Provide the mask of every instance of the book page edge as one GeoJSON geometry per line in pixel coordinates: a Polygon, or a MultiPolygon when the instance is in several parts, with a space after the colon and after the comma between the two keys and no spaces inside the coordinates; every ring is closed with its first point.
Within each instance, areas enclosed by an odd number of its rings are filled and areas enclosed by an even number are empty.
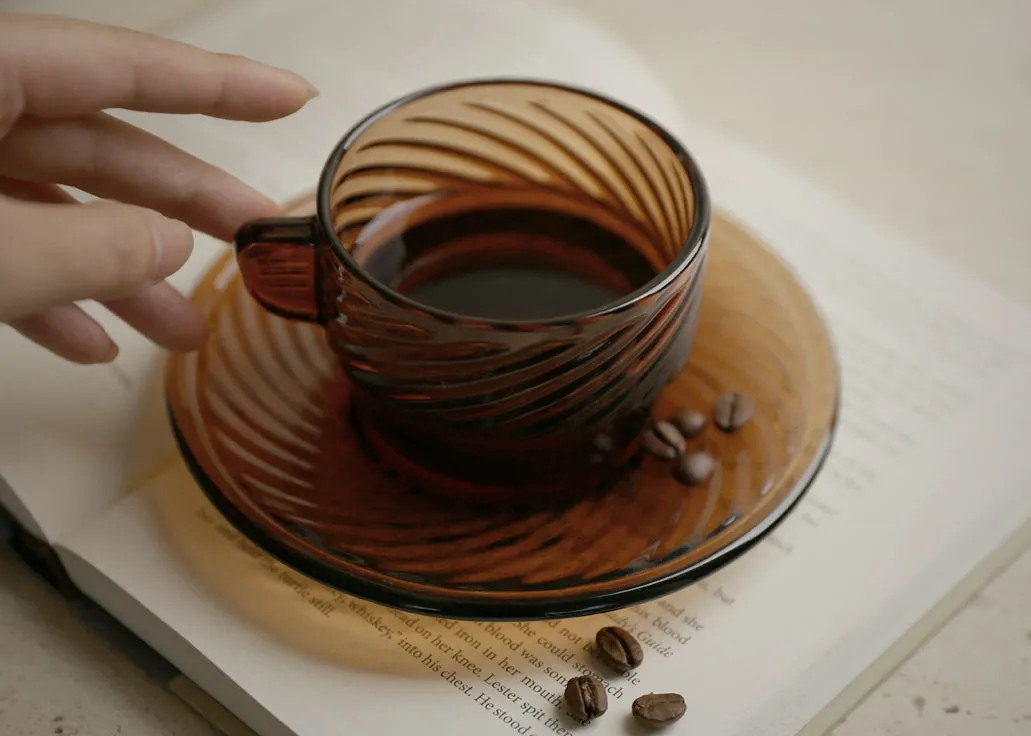
{"type": "Polygon", "coordinates": [[[1031,518],[1029,518],[955,585],[914,624],[893,642],[870,666],[858,673],[838,695],[828,703],[798,732],[797,736],[826,736],[839,725],[883,682],[887,679],[906,661],[948,624],[978,592],[983,589],[1031,546],[1031,518]]]}
{"type": "Polygon", "coordinates": [[[11,485],[0,475],[0,507],[4,508],[16,521],[24,531],[42,541],[51,543],[38,523],[35,517],[11,485]]]}
{"type": "Polygon", "coordinates": [[[257,736],[259,735],[217,700],[187,676],[181,673],[172,679],[168,687],[169,691],[182,701],[207,722],[226,736],[257,736]]]}
{"type": "MultiPolygon", "coordinates": [[[[72,549],[57,542],[53,547],[68,574],[80,591],[112,616],[170,663],[179,673],[249,728],[263,736],[297,736],[259,702],[153,611],[72,549]]],[[[196,691],[191,691],[180,683],[180,687],[172,691],[215,727],[221,729],[221,720],[217,722],[208,717],[215,712],[196,698],[196,691]]],[[[222,731],[229,736],[237,736],[238,731],[222,731]]]]}

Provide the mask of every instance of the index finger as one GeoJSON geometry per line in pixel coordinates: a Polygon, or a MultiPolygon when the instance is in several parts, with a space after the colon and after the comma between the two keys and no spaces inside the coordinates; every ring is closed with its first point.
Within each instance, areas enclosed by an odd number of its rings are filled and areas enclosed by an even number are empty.
{"type": "Polygon", "coordinates": [[[0,128],[22,114],[45,118],[76,116],[112,108],[164,113],[200,114],[221,118],[258,122],[279,118],[298,110],[318,91],[297,74],[241,57],[215,53],[150,34],[66,18],[38,15],[0,15],[0,78],[0,85],[7,87],[0,96],[0,128]]]}

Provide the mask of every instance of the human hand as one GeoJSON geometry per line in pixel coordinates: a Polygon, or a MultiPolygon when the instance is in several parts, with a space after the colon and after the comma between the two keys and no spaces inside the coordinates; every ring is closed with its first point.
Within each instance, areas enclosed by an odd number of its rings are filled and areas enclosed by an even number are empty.
{"type": "Polygon", "coordinates": [[[193,244],[190,227],[227,241],[245,220],[277,213],[275,204],[236,179],[148,133],[102,112],[111,109],[202,115],[260,123],[297,112],[317,91],[301,77],[242,58],[217,54],[143,33],[55,17],[0,14],[0,319],[36,343],[69,360],[86,364],[113,360],[118,349],[104,329],[74,302],[93,299],[156,343],[173,350],[188,351],[201,345],[207,329],[189,301],[164,280],[186,262],[193,244]],[[59,185],[75,188],[101,199],[80,204],[59,185]]]}

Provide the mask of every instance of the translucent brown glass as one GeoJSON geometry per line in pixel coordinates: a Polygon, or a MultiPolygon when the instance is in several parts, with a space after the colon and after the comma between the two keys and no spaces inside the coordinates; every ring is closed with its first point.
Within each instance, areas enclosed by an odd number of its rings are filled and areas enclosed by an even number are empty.
{"type": "MultiPolygon", "coordinates": [[[[167,400],[175,437],[197,484],[221,515],[257,547],[311,578],[355,595],[418,613],[482,619],[523,619],[581,615],[623,607],[672,592],[720,568],[763,538],[803,496],[830,447],[840,387],[833,348],[820,314],[791,271],[763,243],[722,215],[715,215],[703,299],[691,360],[653,404],[652,419],[668,419],[687,408],[710,414],[716,397],[731,390],[752,396],[756,412],[746,427],[728,435],[712,425],[688,443],[688,451],[707,451],[718,463],[708,482],[685,488],[670,473],[674,463],[641,453],[611,489],[544,506],[464,504],[442,499],[403,481],[364,448],[354,423],[340,419],[350,413],[354,391],[318,325],[274,317],[248,296],[229,253],[217,258],[191,297],[213,328],[211,338],[196,352],[168,357],[167,400]]],[[[206,544],[197,517],[217,517],[185,477],[160,504],[169,532],[199,577],[222,591],[236,590],[246,612],[270,614],[267,570],[276,568],[224,524],[216,533],[225,549],[206,544]],[[226,567],[241,551],[263,563],[248,571],[226,567]]],[[[306,580],[312,599],[333,600],[336,595],[306,580]]],[[[315,211],[313,197],[289,208],[295,215],[315,211]]],[[[281,622],[283,628],[308,625],[296,611],[281,622]]]]}
{"type": "Polygon", "coordinates": [[[710,223],[709,202],[702,177],[686,150],[653,122],[619,104],[587,92],[539,82],[485,80],[423,91],[374,112],[343,137],[323,169],[315,217],[262,220],[247,224],[237,235],[238,263],[249,292],[275,315],[320,323],[350,383],[350,416],[369,455],[415,486],[480,500],[542,498],[611,485],[626,468],[655,398],[685,364],[694,339],[710,223]],[[478,261],[498,263],[529,258],[561,267],[606,288],[615,296],[591,309],[533,319],[501,319],[430,306],[376,274],[356,253],[386,243],[394,228],[408,230],[457,216],[489,218],[491,237],[449,241],[449,246],[411,255],[403,281],[410,287],[478,261]],[[557,234],[554,223],[579,223],[557,234]]]}

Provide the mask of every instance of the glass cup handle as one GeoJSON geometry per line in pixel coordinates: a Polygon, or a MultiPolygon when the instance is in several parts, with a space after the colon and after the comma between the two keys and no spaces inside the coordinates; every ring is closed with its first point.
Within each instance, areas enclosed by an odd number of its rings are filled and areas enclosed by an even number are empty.
{"type": "Polygon", "coordinates": [[[288,319],[318,323],[325,322],[326,316],[321,306],[318,248],[321,230],[317,217],[258,218],[242,225],[237,232],[234,241],[237,263],[244,283],[249,293],[269,312],[288,319]]]}

